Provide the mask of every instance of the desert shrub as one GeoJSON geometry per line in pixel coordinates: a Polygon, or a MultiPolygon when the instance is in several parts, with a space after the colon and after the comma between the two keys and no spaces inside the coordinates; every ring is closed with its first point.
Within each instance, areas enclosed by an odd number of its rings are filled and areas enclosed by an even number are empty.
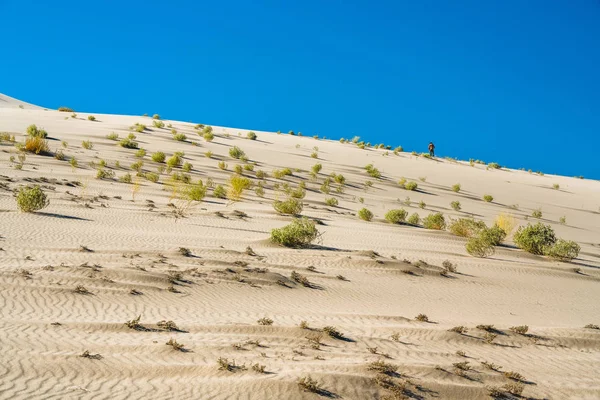
{"type": "Polygon", "coordinates": [[[90,121],[94,121],[96,120],[95,116],[91,115],[90,115],[86,118],[90,121]]]}
{"type": "Polygon", "coordinates": [[[334,174],[330,175],[332,176],[333,180],[337,183],[341,185],[345,184],[346,179],[345,178],[343,175],[339,174],[332,173],[334,174]]]}
{"type": "Polygon", "coordinates": [[[492,198],[494,197],[488,194],[487,194],[483,196],[483,200],[486,202],[492,202],[494,198],[492,198]]]}
{"type": "Polygon", "coordinates": [[[417,189],[418,188],[418,184],[412,180],[404,185],[404,188],[407,190],[413,191],[417,189]]]}
{"type": "Polygon", "coordinates": [[[129,128],[139,133],[142,133],[146,128],[146,126],[142,124],[136,123],[131,127],[129,128]]]}
{"type": "Polygon", "coordinates": [[[126,183],[132,183],[132,177],[130,173],[127,173],[125,174],[119,178],[119,182],[126,183]]]}
{"type": "Polygon", "coordinates": [[[425,202],[421,200],[418,204],[418,207],[422,209],[425,209],[426,208],[426,204],[425,202]]]}
{"type": "Polygon", "coordinates": [[[209,150],[210,151],[206,151],[205,154],[205,156],[208,158],[212,158],[213,152],[209,150]]]}
{"type": "Polygon", "coordinates": [[[257,186],[255,189],[255,194],[259,197],[264,197],[265,192],[263,187],[261,186],[257,186]]]}
{"type": "Polygon", "coordinates": [[[119,143],[120,146],[126,148],[133,149],[137,149],[138,147],[138,143],[133,140],[129,138],[123,138],[119,143]]]}
{"type": "Polygon", "coordinates": [[[541,209],[537,209],[532,212],[532,217],[535,218],[539,219],[542,218],[543,214],[541,209]]]}
{"type": "Polygon", "coordinates": [[[225,188],[221,185],[217,185],[214,189],[213,192],[213,194],[215,197],[223,199],[226,198],[226,192],[225,188]]]}
{"type": "MultiPolygon", "coordinates": [[[[303,377],[299,378],[297,382],[299,389],[305,392],[318,393],[320,393],[324,391],[319,382],[313,379],[309,376],[305,376],[307,377],[303,377]]],[[[292,133],[289,133],[293,135],[293,131],[289,131],[292,133]]]]}
{"type": "Polygon", "coordinates": [[[370,176],[377,179],[381,178],[381,174],[379,170],[372,165],[374,164],[368,164],[365,168],[365,169],[370,176]]]}
{"type": "Polygon", "coordinates": [[[339,203],[337,199],[333,197],[325,199],[325,203],[329,206],[336,207],[339,203]]]}
{"type": "Polygon", "coordinates": [[[329,194],[330,192],[330,179],[328,178],[326,179],[325,179],[323,183],[320,187],[320,191],[326,194],[329,194]]]}
{"type": "Polygon", "coordinates": [[[318,158],[318,154],[316,151],[311,153],[311,158],[316,158],[314,159],[318,158]]]}
{"type": "Polygon", "coordinates": [[[245,164],[243,167],[244,170],[249,171],[253,171],[254,169],[254,164],[245,164]]]}
{"type": "Polygon", "coordinates": [[[73,168],[77,168],[78,164],[78,163],[75,157],[72,157],[69,161],[69,162],[72,167],[73,168]]]}
{"type": "Polygon", "coordinates": [[[177,141],[184,141],[188,138],[187,137],[186,135],[182,133],[178,133],[173,136],[173,139],[177,141]]]}
{"type": "Polygon", "coordinates": [[[23,148],[25,151],[37,154],[49,152],[49,148],[47,140],[46,140],[41,137],[28,137],[23,148]]]}
{"type": "Polygon", "coordinates": [[[406,182],[407,182],[406,178],[402,177],[404,178],[402,178],[398,181],[398,185],[403,188],[405,188],[406,182]]]}
{"type": "Polygon", "coordinates": [[[446,225],[445,219],[442,213],[437,213],[433,214],[430,214],[426,217],[423,220],[423,225],[426,229],[430,229],[441,230],[445,229],[446,225]]]}
{"type": "Polygon", "coordinates": [[[302,186],[300,186],[297,188],[289,191],[289,195],[293,198],[298,199],[303,199],[306,195],[306,190],[302,188],[304,187],[302,186]]]}
{"type": "Polygon", "coordinates": [[[189,186],[186,191],[186,194],[189,200],[196,201],[202,201],[206,194],[207,188],[207,187],[203,185],[202,181],[201,181],[197,183],[197,184],[189,186]]]}
{"type": "Polygon", "coordinates": [[[97,171],[96,178],[99,179],[111,179],[113,178],[115,174],[114,171],[106,169],[100,169],[98,170],[97,171]]]}
{"type": "Polygon", "coordinates": [[[142,171],[141,170],[143,166],[143,161],[138,161],[130,165],[131,169],[137,171],[138,173],[142,171]]]}
{"type": "Polygon", "coordinates": [[[578,257],[581,248],[576,242],[558,239],[552,246],[548,247],[545,254],[552,258],[557,259],[563,261],[569,261],[573,259],[578,257]]]}
{"type": "Polygon", "coordinates": [[[214,140],[214,133],[213,135],[212,131],[204,131],[204,133],[202,135],[205,140],[205,141],[210,142],[214,140]]]}
{"type": "Polygon", "coordinates": [[[193,165],[191,163],[187,162],[185,162],[182,167],[182,170],[186,172],[190,172],[193,168],[193,165]]]}
{"type": "Polygon", "coordinates": [[[514,243],[520,248],[532,254],[543,255],[549,247],[553,245],[557,240],[554,232],[550,225],[545,225],[541,223],[538,223],[534,225],[528,224],[528,227],[519,227],[513,237],[514,243]]]}
{"type": "Polygon", "coordinates": [[[490,242],[478,236],[470,238],[467,242],[465,246],[467,252],[471,255],[484,258],[493,255],[495,251],[494,245],[490,242]]]}
{"type": "Polygon", "coordinates": [[[385,215],[385,219],[389,222],[395,224],[397,224],[405,222],[407,215],[408,217],[408,213],[406,210],[402,209],[396,209],[388,211],[385,215]]]}
{"type": "Polygon", "coordinates": [[[165,125],[164,122],[158,120],[154,120],[153,122],[153,126],[157,128],[164,128],[165,125]]]}
{"type": "Polygon", "coordinates": [[[182,160],[180,156],[175,154],[167,160],[167,166],[174,168],[180,166],[182,162],[182,160]]]}
{"type": "Polygon", "coordinates": [[[117,133],[113,132],[112,132],[106,136],[108,138],[106,139],[112,140],[116,140],[114,141],[118,140],[119,136],[117,133]]]}
{"type": "Polygon", "coordinates": [[[420,217],[419,214],[415,213],[413,213],[407,220],[408,223],[412,225],[419,225],[420,221],[420,217]]]}
{"type": "Polygon", "coordinates": [[[357,216],[361,219],[365,221],[371,221],[373,217],[373,213],[369,210],[366,208],[362,208],[357,212],[357,216]]]}
{"type": "Polygon", "coordinates": [[[228,199],[233,201],[237,201],[241,199],[244,190],[248,189],[252,186],[252,182],[247,178],[239,175],[235,175],[230,178],[229,182],[229,186],[227,194],[228,199]]]}
{"type": "Polygon", "coordinates": [[[218,168],[222,170],[226,170],[228,166],[227,165],[224,161],[219,161],[218,164],[218,168]]]}
{"type": "Polygon", "coordinates": [[[247,133],[247,138],[251,140],[255,140],[257,139],[257,135],[253,132],[252,131],[247,133]]]}
{"type": "Polygon", "coordinates": [[[467,218],[459,218],[461,219],[451,221],[448,227],[449,231],[455,235],[463,237],[471,237],[477,235],[481,230],[485,229],[486,225],[483,221],[477,221],[473,219],[467,218]]]}
{"type": "Polygon", "coordinates": [[[165,153],[160,151],[158,152],[153,153],[151,157],[153,161],[160,163],[162,163],[165,161],[166,157],[165,153]]]}
{"type": "Polygon", "coordinates": [[[243,173],[243,167],[240,165],[238,164],[234,166],[234,172],[240,175],[244,174],[243,173]]]}
{"type": "Polygon", "coordinates": [[[48,136],[46,131],[37,127],[35,124],[33,124],[27,127],[27,133],[30,137],[34,137],[45,138],[48,136]]]}
{"type": "Polygon", "coordinates": [[[285,169],[277,169],[273,170],[272,175],[273,177],[277,179],[281,179],[285,177],[286,176],[290,176],[293,174],[292,173],[291,169],[287,168],[283,168],[285,169]]]}
{"type": "Polygon", "coordinates": [[[452,201],[450,204],[452,209],[454,209],[456,211],[460,211],[461,209],[461,205],[459,201],[452,201]]]}
{"type": "Polygon", "coordinates": [[[265,179],[267,177],[267,173],[265,171],[261,170],[257,170],[256,173],[256,178],[261,179],[265,179]]]}
{"type": "Polygon", "coordinates": [[[276,228],[271,231],[271,241],[286,247],[306,247],[319,236],[319,234],[314,221],[304,217],[298,219],[294,219],[290,224],[281,228],[276,228]]]}
{"type": "Polygon", "coordinates": [[[461,188],[461,185],[459,184],[454,184],[452,187],[452,191],[457,193],[460,192],[461,188]]]}
{"type": "Polygon", "coordinates": [[[478,236],[483,240],[488,242],[494,246],[499,245],[506,237],[506,232],[501,228],[497,225],[495,225],[490,228],[485,228],[480,231],[478,236]]]}
{"type": "Polygon", "coordinates": [[[47,196],[38,185],[31,187],[23,187],[19,189],[16,196],[16,200],[18,208],[23,212],[34,212],[43,209],[49,205],[49,201],[47,196]]]}
{"type": "Polygon", "coordinates": [[[488,167],[491,168],[496,169],[500,169],[501,167],[498,163],[492,162],[488,164],[488,167]]]}
{"type": "Polygon", "coordinates": [[[74,110],[68,107],[67,107],[62,106],[58,108],[58,111],[61,112],[72,112],[70,113],[74,112],[74,110]]]}
{"type": "Polygon", "coordinates": [[[55,151],[54,158],[60,161],[63,161],[65,158],[65,156],[62,150],[55,151]]]}
{"type": "Polygon", "coordinates": [[[503,214],[505,213],[498,215],[495,220],[495,224],[499,227],[504,230],[507,235],[510,235],[516,226],[517,222],[517,221],[515,217],[509,214],[503,214]]]}
{"type": "Polygon", "coordinates": [[[240,159],[241,157],[245,155],[245,153],[243,150],[236,146],[233,147],[229,149],[229,154],[232,158],[236,159],[240,159]]]}
{"type": "Polygon", "coordinates": [[[275,200],[273,203],[273,207],[278,213],[283,214],[287,214],[296,215],[301,213],[303,208],[303,202],[295,198],[289,198],[284,201],[275,200]]]}
{"type": "Polygon", "coordinates": [[[92,142],[88,140],[86,141],[82,141],[82,147],[89,150],[93,149],[94,146],[92,142]]]}
{"type": "Polygon", "coordinates": [[[160,177],[157,173],[147,172],[144,175],[144,176],[147,180],[151,182],[156,183],[158,182],[160,177]]]}

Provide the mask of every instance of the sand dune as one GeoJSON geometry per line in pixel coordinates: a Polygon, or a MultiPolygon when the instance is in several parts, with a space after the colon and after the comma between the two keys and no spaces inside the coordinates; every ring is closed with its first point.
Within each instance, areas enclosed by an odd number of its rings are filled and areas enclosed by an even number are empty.
{"type": "Polygon", "coordinates": [[[214,140],[207,143],[189,123],[164,120],[165,128],[154,128],[150,117],[93,114],[97,121],[88,121],[88,115],[45,110],[0,94],[0,129],[23,143],[27,126],[34,124],[47,130],[51,153],[62,150],[66,160],[27,153],[20,170],[16,145],[3,139],[0,150],[0,399],[89,399],[307,399],[323,397],[350,399],[414,398],[463,399],[489,398],[488,389],[514,382],[502,373],[511,370],[523,375],[525,398],[576,399],[600,398],[600,331],[583,326],[600,323],[600,182],[507,169],[486,169],[486,165],[423,157],[326,140],[256,131],[257,140],[246,139],[247,130],[213,126],[214,140]],[[397,207],[423,216],[440,211],[449,219],[471,216],[491,224],[499,213],[512,213],[521,225],[538,221],[530,216],[533,210],[543,210],[542,222],[551,225],[558,236],[580,243],[580,256],[568,264],[525,253],[508,241],[489,258],[470,257],[465,250],[465,239],[446,232],[386,223],[384,213],[397,207]],[[191,178],[225,185],[236,164],[245,164],[228,156],[232,145],[244,150],[255,169],[243,173],[257,183],[256,170],[268,172],[263,199],[249,189],[238,203],[215,197],[211,188],[203,202],[187,202],[181,195],[182,186],[163,172],[156,184],[134,175],[135,150],[123,148],[105,137],[112,132],[125,139],[136,122],[148,127],[134,139],[147,151],[142,170],[156,172],[159,166],[149,156],[156,151],[185,153],[183,161],[192,163],[191,178]],[[320,243],[308,249],[288,249],[269,242],[270,230],[288,224],[292,218],[275,213],[272,200],[284,198],[281,188],[285,182],[295,188],[301,182],[307,183],[303,215],[322,221],[320,243]],[[50,206],[36,213],[20,213],[16,206],[13,189],[38,183],[50,197],[50,206]],[[324,194],[318,189],[331,172],[345,176],[344,192],[324,194]],[[385,382],[368,366],[379,359],[398,368],[385,382]],[[297,379],[310,376],[318,381],[324,390],[316,394],[300,390],[297,379]],[[483,340],[486,332],[475,327],[480,324],[494,324],[497,336],[490,345],[483,340]],[[116,176],[112,179],[95,179],[101,159],[116,176]],[[289,278],[293,270],[305,275],[314,287],[305,287],[289,278]],[[403,190],[397,183],[401,177],[418,182],[418,191],[403,190]],[[345,337],[339,340],[321,333],[323,326],[335,326],[345,337]],[[358,219],[355,213],[364,206],[375,214],[371,223],[358,219]],[[383,173],[380,180],[369,177],[363,168],[371,163],[383,173]],[[294,175],[275,180],[272,170],[288,166],[294,175]],[[459,271],[441,276],[445,259],[456,265],[459,271]],[[237,365],[230,370],[219,370],[219,357],[237,365]],[[529,325],[528,335],[513,333],[510,326],[529,325]],[[316,162],[323,164],[316,181],[308,173],[316,162]],[[141,327],[132,330],[124,323],[140,316],[141,327]],[[164,344],[171,339],[183,344],[185,352],[164,344]],[[174,141],[171,129],[188,136],[186,141],[174,141]],[[170,330],[157,323],[172,320],[179,330],[170,330]],[[471,369],[463,373],[453,365],[467,361],[471,369]],[[131,185],[117,180],[128,172],[134,177],[131,185]],[[327,196],[339,199],[337,208],[324,203],[327,196]],[[456,325],[469,328],[464,334],[448,331],[456,325]],[[449,203],[460,200],[462,211],[454,211],[449,203]],[[259,318],[272,318],[273,325],[259,325],[259,318]],[[91,151],[81,146],[85,139],[94,143],[91,151]],[[500,372],[486,367],[482,361],[500,366],[500,372]],[[221,159],[229,165],[227,171],[217,168],[221,159]],[[495,198],[489,203],[480,200],[485,193],[495,198]],[[251,368],[255,364],[264,365],[264,374],[251,368]],[[431,322],[414,320],[422,312],[431,322]],[[184,218],[175,218],[174,208],[183,212],[184,218]],[[306,338],[322,337],[318,346],[306,338]],[[191,256],[181,255],[180,248],[190,249],[191,256]],[[90,293],[75,293],[80,284],[90,293]],[[459,194],[449,188],[460,182],[459,194]],[[68,164],[73,156],[79,167],[68,164]],[[92,357],[80,357],[86,349],[92,357]],[[411,206],[402,204],[409,195],[411,206]],[[309,329],[298,327],[305,320],[309,329]]]}

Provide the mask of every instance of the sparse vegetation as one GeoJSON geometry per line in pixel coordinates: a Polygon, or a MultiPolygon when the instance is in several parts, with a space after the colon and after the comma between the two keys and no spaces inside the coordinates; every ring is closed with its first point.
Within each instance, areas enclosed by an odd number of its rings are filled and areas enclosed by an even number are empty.
{"type": "Polygon", "coordinates": [[[28,152],[36,154],[45,153],[49,153],[49,148],[47,140],[40,137],[28,137],[25,142],[23,149],[28,152]]]}
{"type": "Polygon", "coordinates": [[[429,322],[429,319],[427,315],[423,314],[418,314],[415,318],[415,320],[422,322],[429,322]]]}
{"type": "Polygon", "coordinates": [[[236,146],[233,147],[229,149],[229,154],[232,158],[236,159],[240,159],[241,157],[245,156],[245,152],[243,150],[236,146]]]}
{"type": "Polygon", "coordinates": [[[435,214],[430,214],[426,217],[423,220],[423,225],[426,229],[441,230],[445,229],[446,225],[445,219],[442,213],[433,213],[435,214]]]}
{"type": "Polygon", "coordinates": [[[361,219],[365,221],[371,221],[373,217],[373,213],[369,210],[366,208],[362,208],[357,212],[357,216],[361,219]]]}
{"type": "Polygon", "coordinates": [[[256,322],[260,325],[264,325],[268,326],[272,325],[274,321],[271,319],[267,317],[264,317],[260,319],[256,322]]]}
{"type": "Polygon", "coordinates": [[[459,201],[452,201],[450,204],[451,208],[455,210],[456,211],[460,211],[461,209],[461,205],[459,201]]]}
{"type": "Polygon", "coordinates": [[[88,150],[94,149],[93,148],[94,146],[92,142],[88,140],[84,141],[82,141],[82,147],[88,150]]]}
{"type": "Polygon", "coordinates": [[[483,200],[486,202],[492,202],[494,198],[492,198],[494,197],[488,194],[487,194],[483,196],[483,200]]]}
{"type": "Polygon", "coordinates": [[[521,335],[525,335],[528,331],[528,329],[529,329],[527,325],[523,325],[519,326],[513,326],[508,329],[513,332],[521,335]]]}
{"type": "Polygon", "coordinates": [[[404,223],[408,214],[407,210],[401,209],[396,209],[388,211],[385,215],[385,219],[389,222],[395,224],[397,224],[404,223]]]}
{"type": "Polygon", "coordinates": [[[407,220],[408,223],[412,225],[419,225],[419,224],[421,220],[419,214],[415,213],[412,213],[407,220]]]}
{"type": "Polygon", "coordinates": [[[299,219],[295,219],[287,226],[280,228],[273,229],[271,232],[271,241],[286,247],[306,247],[316,239],[319,235],[315,222],[305,217],[299,219]]]}
{"type": "Polygon", "coordinates": [[[405,189],[410,191],[414,191],[418,188],[418,184],[416,182],[412,181],[409,182],[403,185],[405,189]]]}
{"type": "Polygon", "coordinates": [[[541,219],[543,215],[541,209],[537,209],[532,211],[532,215],[530,215],[534,218],[541,219]]]}
{"type": "Polygon", "coordinates": [[[451,189],[452,189],[452,191],[457,193],[460,192],[461,188],[461,185],[457,183],[458,184],[454,184],[451,189]]]}
{"type": "Polygon", "coordinates": [[[541,222],[534,225],[529,224],[527,227],[519,227],[513,238],[515,244],[520,248],[532,254],[542,255],[546,253],[547,249],[553,245],[557,240],[554,232],[550,225],[543,225],[541,222]]]}
{"type": "Polygon", "coordinates": [[[17,205],[19,209],[23,212],[34,212],[43,209],[49,205],[49,201],[47,196],[38,185],[31,187],[23,187],[18,190],[16,198],[17,205]]]}

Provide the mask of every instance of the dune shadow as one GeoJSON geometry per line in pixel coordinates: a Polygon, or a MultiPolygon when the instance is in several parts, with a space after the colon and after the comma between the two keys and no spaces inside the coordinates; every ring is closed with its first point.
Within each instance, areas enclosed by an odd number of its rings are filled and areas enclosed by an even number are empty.
{"type": "Polygon", "coordinates": [[[89,219],[78,217],[61,214],[54,213],[40,212],[39,212],[34,213],[40,215],[45,216],[59,218],[64,219],[68,219],[86,221],[94,221],[89,219]]]}

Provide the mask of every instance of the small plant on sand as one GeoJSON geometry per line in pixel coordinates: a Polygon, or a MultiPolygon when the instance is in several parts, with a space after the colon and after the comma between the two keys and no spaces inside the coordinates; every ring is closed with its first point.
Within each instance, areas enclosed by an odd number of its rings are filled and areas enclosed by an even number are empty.
{"type": "Polygon", "coordinates": [[[119,141],[119,146],[130,149],[137,149],[138,147],[138,143],[132,139],[130,138],[125,138],[119,141]]]}
{"type": "Polygon", "coordinates": [[[143,329],[143,327],[140,323],[141,315],[140,315],[136,318],[131,320],[124,323],[128,328],[138,330],[143,329]]]}
{"type": "Polygon", "coordinates": [[[92,115],[90,115],[86,118],[90,121],[95,121],[96,119],[96,117],[92,115]]]}
{"type": "Polygon", "coordinates": [[[534,218],[541,219],[543,215],[542,210],[540,209],[535,209],[537,210],[533,210],[531,216],[534,218]]]}
{"type": "Polygon", "coordinates": [[[446,225],[445,219],[442,213],[433,213],[435,214],[430,214],[426,217],[423,220],[423,226],[427,229],[441,230],[445,229],[446,225]]]}
{"type": "Polygon", "coordinates": [[[178,134],[173,135],[173,139],[177,141],[183,141],[187,140],[187,136],[185,134],[181,133],[176,133],[178,134]]]}
{"type": "Polygon", "coordinates": [[[256,322],[260,325],[264,325],[268,326],[272,325],[274,321],[271,319],[267,317],[264,317],[260,319],[256,322]]]}
{"type": "Polygon", "coordinates": [[[550,225],[543,225],[541,222],[534,225],[529,224],[527,227],[519,227],[513,238],[515,244],[520,248],[532,254],[543,255],[557,240],[554,232],[550,225]]]}
{"type": "Polygon", "coordinates": [[[252,185],[252,181],[245,177],[239,175],[235,175],[230,177],[228,190],[227,193],[227,198],[232,201],[237,201],[241,200],[244,190],[250,189],[252,185]]]}
{"type": "Polygon", "coordinates": [[[44,129],[39,128],[34,124],[31,125],[27,127],[27,134],[31,137],[40,138],[45,139],[43,138],[47,138],[48,134],[47,133],[44,129]]]}
{"type": "Polygon", "coordinates": [[[509,328],[509,330],[513,332],[521,335],[525,335],[528,331],[528,329],[529,329],[527,325],[523,325],[521,326],[514,326],[509,328]]]}
{"type": "Polygon", "coordinates": [[[515,228],[517,224],[517,221],[515,217],[509,214],[505,214],[503,213],[499,215],[498,215],[495,220],[495,224],[505,232],[507,236],[511,234],[515,228]]]}
{"type": "Polygon", "coordinates": [[[92,142],[88,140],[86,141],[82,141],[82,147],[89,150],[93,149],[94,146],[92,142]]]}
{"type": "Polygon", "coordinates": [[[203,184],[201,180],[197,184],[191,185],[186,189],[186,194],[189,200],[194,201],[202,201],[206,195],[207,189],[208,188],[204,185],[203,184]]]}
{"type": "Polygon", "coordinates": [[[185,162],[182,167],[182,170],[185,172],[189,172],[193,169],[193,165],[191,163],[187,162],[185,162]]]}
{"type": "Polygon", "coordinates": [[[142,148],[137,151],[136,150],[135,154],[134,154],[136,158],[141,158],[145,157],[146,153],[146,150],[142,148]]]}
{"type": "Polygon", "coordinates": [[[476,257],[485,258],[490,256],[494,254],[495,250],[494,245],[478,236],[469,238],[465,246],[466,251],[471,255],[476,257]]]}
{"type": "Polygon", "coordinates": [[[392,375],[396,374],[398,368],[394,365],[386,362],[385,361],[380,359],[380,360],[375,361],[368,364],[367,367],[368,370],[377,372],[383,374],[388,375],[392,375]]]}
{"type": "Polygon", "coordinates": [[[442,264],[442,265],[445,270],[449,272],[455,273],[457,272],[457,268],[456,267],[453,263],[448,260],[444,260],[442,264]]]}
{"type": "Polygon", "coordinates": [[[504,371],[504,376],[509,379],[521,382],[522,381],[526,381],[525,377],[521,374],[517,372],[513,371],[506,371],[505,373],[504,371]]]}
{"type": "Polygon", "coordinates": [[[464,326],[456,326],[450,329],[449,328],[449,332],[455,332],[461,334],[467,333],[468,332],[468,328],[464,326]]]}
{"type": "Polygon", "coordinates": [[[337,199],[333,197],[329,198],[327,198],[325,199],[325,203],[329,206],[334,207],[338,206],[339,203],[337,199]]]}
{"type": "Polygon", "coordinates": [[[312,287],[312,283],[309,281],[307,277],[295,271],[291,271],[293,272],[290,275],[290,279],[295,282],[299,283],[306,287],[312,287]]]}
{"type": "Polygon", "coordinates": [[[412,181],[405,184],[404,187],[407,190],[414,191],[418,188],[418,184],[416,182],[412,181]]]}
{"type": "Polygon", "coordinates": [[[408,212],[403,209],[395,209],[388,211],[385,215],[386,222],[387,221],[391,223],[396,224],[404,223],[408,214],[408,212]]]}
{"type": "Polygon", "coordinates": [[[229,154],[232,158],[236,159],[240,159],[241,157],[245,155],[245,153],[243,150],[236,146],[233,147],[229,149],[229,154]]]}
{"type": "Polygon", "coordinates": [[[257,139],[257,135],[253,132],[252,131],[248,132],[246,136],[247,136],[247,138],[251,140],[255,140],[257,139]]]}
{"type": "Polygon", "coordinates": [[[99,179],[110,179],[114,178],[115,173],[111,170],[102,168],[97,170],[96,178],[99,179]]]}
{"type": "Polygon", "coordinates": [[[303,202],[295,198],[291,197],[284,201],[275,200],[273,203],[273,207],[278,213],[283,214],[297,215],[301,213],[303,208],[303,202]]]}
{"type": "Polygon", "coordinates": [[[107,139],[116,141],[117,140],[119,139],[119,135],[117,133],[113,132],[112,132],[106,136],[107,138],[107,139]]]}
{"type": "Polygon", "coordinates": [[[373,217],[373,213],[369,210],[366,208],[362,208],[357,212],[357,216],[361,219],[365,221],[371,221],[373,217]]]}
{"type": "Polygon", "coordinates": [[[423,314],[418,314],[415,318],[415,320],[423,322],[429,322],[429,319],[427,315],[423,314]]]}
{"type": "Polygon", "coordinates": [[[182,163],[182,158],[178,155],[174,155],[168,159],[167,162],[167,166],[171,168],[179,167],[182,163]]]}
{"type": "Polygon", "coordinates": [[[471,237],[476,235],[482,230],[486,228],[485,222],[481,221],[477,221],[473,219],[469,218],[459,218],[459,219],[451,221],[448,227],[449,231],[455,235],[463,237],[471,237]]]}
{"type": "Polygon", "coordinates": [[[153,123],[153,127],[161,129],[165,127],[165,126],[164,122],[158,120],[154,120],[153,123]]]}
{"type": "Polygon", "coordinates": [[[16,196],[16,200],[18,208],[23,212],[34,212],[43,209],[49,205],[49,201],[47,196],[38,185],[31,187],[23,187],[19,189],[16,196]]]}
{"type": "Polygon", "coordinates": [[[227,193],[225,187],[224,189],[223,185],[217,185],[214,189],[213,191],[213,195],[217,198],[225,199],[227,197],[227,193]]]}
{"type": "Polygon", "coordinates": [[[459,201],[452,201],[450,204],[452,209],[456,211],[460,211],[461,209],[461,205],[459,201]]]}
{"type": "Polygon", "coordinates": [[[600,328],[600,326],[599,326],[595,324],[588,324],[583,327],[587,329],[592,329],[599,330],[600,328]]]}
{"type": "Polygon", "coordinates": [[[486,202],[492,202],[494,198],[492,198],[494,197],[488,194],[487,194],[483,196],[483,200],[486,202]]]}
{"type": "Polygon", "coordinates": [[[75,293],[87,295],[92,293],[86,288],[82,285],[77,285],[74,290],[75,293]]]}
{"type": "Polygon", "coordinates": [[[326,326],[321,330],[329,336],[336,339],[341,339],[339,340],[345,339],[344,335],[336,328],[332,326],[326,326]]]}
{"type": "Polygon", "coordinates": [[[451,187],[452,191],[457,193],[460,192],[461,188],[461,185],[457,183],[458,184],[455,184],[451,187]]]}
{"type": "Polygon", "coordinates": [[[173,349],[179,351],[183,351],[184,347],[184,345],[180,343],[179,343],[174,339],[172,338],[165,344],[171,346],[173,349]]]}
{"type": "Polygon", "coordinates": [[[407,220],[408,223],[412,225],[419,225],[421,219],[420,218],[419,214],[415,213],[414,213],[410,215],[410,216],[407,220]]]}
{"type": "Polygon", "coordinates": [[[316,239],[319,235],[315,222],[305,217],[294,219],[290,224],[284,227],[271,230],[271,241],[286,247],[306,247],[316,239]]]}
{"type": "Polygon", "coordinates": [[[309,376],[305,376],[307,377],[302,377],[298,379],[297,383],[300,390],[304,392],[319,393],[323,392],[323,389],[320,384],[309,376]]]}
{"type": "Polygon", "coordinates": [[[162,163],[165,161],[166,157],[165,153],[160,151],[153,153],[151,157],[153,161],[158,163],[162,163]]]}
{"type": "Polygon", "coordinates": [[[49,153],[49,148],[47,140],[40,137],[28,137],[23,148],[25,151],[36,154],[45,153],[49,153]]]}

